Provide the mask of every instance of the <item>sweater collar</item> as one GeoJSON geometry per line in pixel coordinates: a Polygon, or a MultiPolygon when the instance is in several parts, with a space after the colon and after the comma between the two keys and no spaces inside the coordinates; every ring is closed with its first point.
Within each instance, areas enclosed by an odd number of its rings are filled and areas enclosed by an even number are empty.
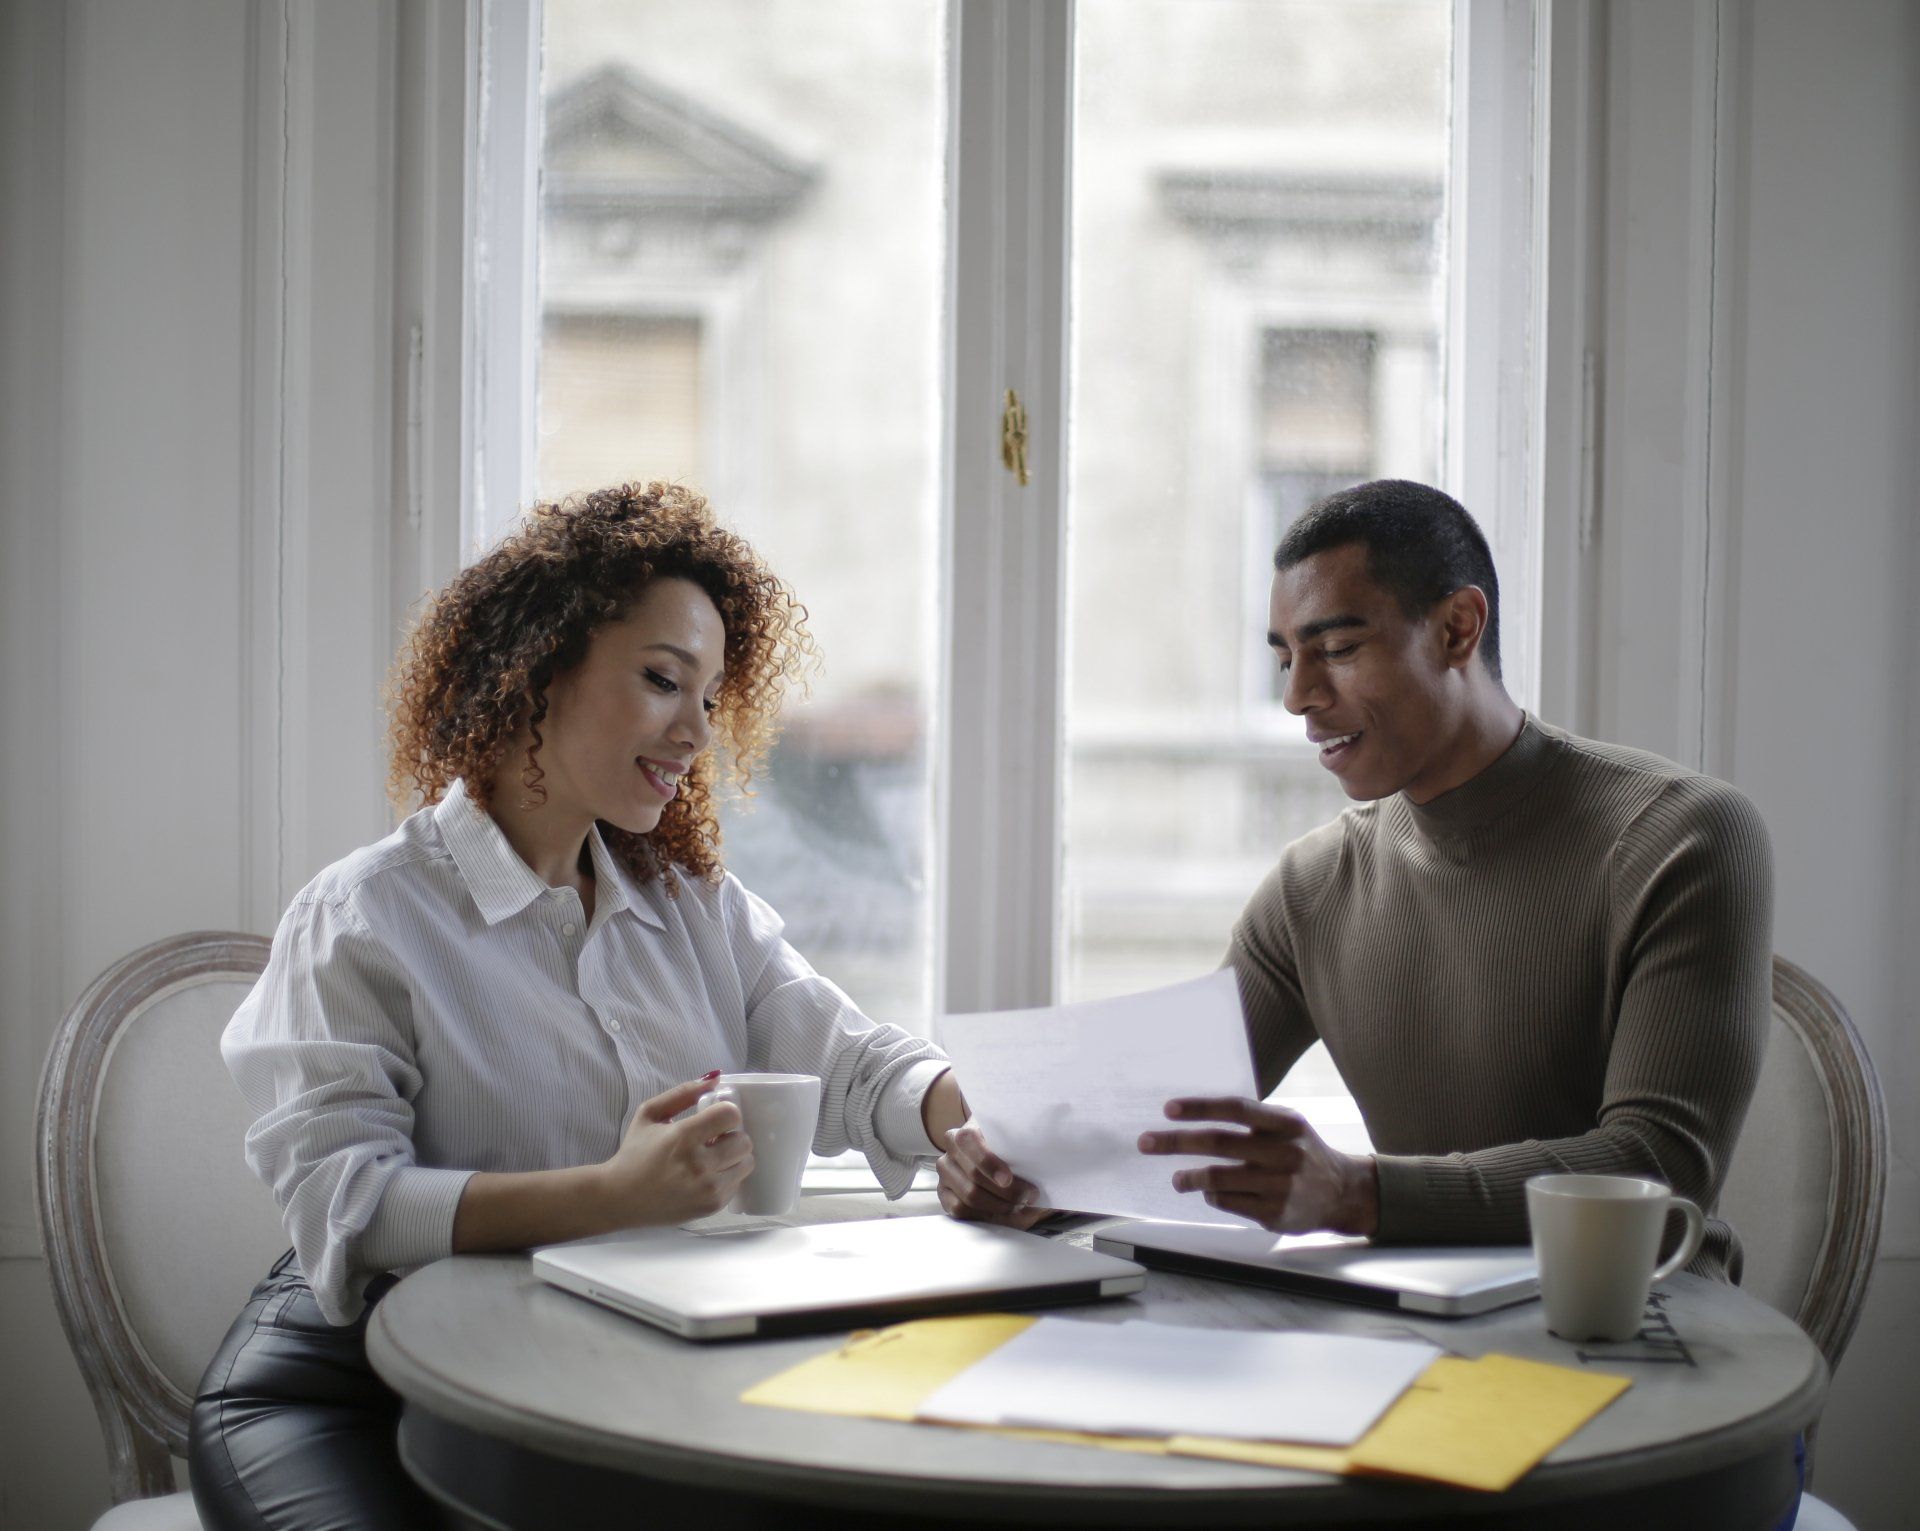
{"type": "Polygon", "coordinates": [[[1557,753],[1552,735],[1530,714],[1524,714],[1521,730],[1505,752],[1468,781],[1422,805],[1402,798],[1415,826],[1429,839],[1459,843],[1502,819],[1533,793],[1545,777],[1557,753]]]}

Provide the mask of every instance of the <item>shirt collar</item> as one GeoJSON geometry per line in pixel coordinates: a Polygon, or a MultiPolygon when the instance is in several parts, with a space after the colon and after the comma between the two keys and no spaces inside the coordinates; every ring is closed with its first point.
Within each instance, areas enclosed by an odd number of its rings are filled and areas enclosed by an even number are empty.
{"type": "MultiPolygon", "coordinates": [[[[518,855],[494,819],[471,799],[463,780],[457,779],[433,811],[435,825],[476,905],[489,927],[517,914],[548,891],[547,886],[518,855]]],[[[607,917],[626,909],[657,929],[665,926],[605,844],[597,825],[589,829],[588,846],[596,880],[596,908],[605,907],[607,917]]]]}
{"type": "Polygon", "coordinates": [[[658,929],[665,929],[665,923],[624,865],[606,844],[597,823],[589,830],[588,845],[596,880],[596,919],[609,918],[624,910],[658,929]],[[598,912],[605,909],[604,917],[598,912]]]}

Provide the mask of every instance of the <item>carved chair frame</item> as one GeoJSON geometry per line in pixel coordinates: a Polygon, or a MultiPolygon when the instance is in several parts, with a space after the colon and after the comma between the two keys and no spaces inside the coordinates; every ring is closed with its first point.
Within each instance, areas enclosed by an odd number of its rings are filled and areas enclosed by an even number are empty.
{"type": "Polygon", "coordinates": [[[40,1226],[59,1317],[93,1400],[107,1448],[111,1494],[115,1503],[176,1492],[171,1456],[185,1456],[191,1400],[152,1363],[129,1322],[118,1294],[98,1216],[94,1146],[101,1081],[117,1041],[130,1019],[174,989],[218,979],[252,981],[265,967],[271,943],[263,937],[235,932],[194,932],[149,945],[116,963],[93,982],[68,1011],[54,1038],[40,1082],[36,1128],[36,1191],[40,1226]]]}
{"type": "Polygon", "coordinates": [[[1880,1235],[1886,1190],[1888,1129],[1878,1076],[1856,1028],[1833,993],[1796,964],[1778,956],[1773,959],[1772,1007],[1804,1046],[1827,1099],[1831,1177],[1826,1223],[1795,1320],[1821,1350],[1831,1373],[1836,1370],[1856,1327],[1872,1273],[1880,1235]]]}

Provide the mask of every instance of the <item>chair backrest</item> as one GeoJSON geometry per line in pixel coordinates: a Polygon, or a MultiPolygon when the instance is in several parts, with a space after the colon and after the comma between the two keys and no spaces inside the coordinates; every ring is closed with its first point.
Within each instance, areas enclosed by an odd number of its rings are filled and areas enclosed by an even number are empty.
{"type": "Polygon", "coordinates": [[[1745,1249],[1744,1287],[1794,1319],[1822,1350],[1830,1369],[1836,1369],[1857,1322],[1877,1249],[1885,1196],[1887,1129],[1878,1079],[1856,1030],[1833,994],[1793,963],[1776,956],[1773,965],[1773,1019],[1761,1077],[1719,1199],[1719,1214],[1737,1230],[1745,1249]]]}
{"type": "Polygon", "coordinates": [[[146,946],[104,972],[75,1003],[56,1034],[42,1077],[38,1108],[36,1177],[41,1228],[60,1318],[94,1401],[106,1441],[114,1502],[174,1491],[171,1456],[185,1454],[187,1422],[198,1377],[252,1288],[285,1243],[273,1197],[243,1164],[242,1141],[252,1116],[218,1054],[219,1034],[266,964],[270,943],[258,935],[201,931],[146,946]]]}

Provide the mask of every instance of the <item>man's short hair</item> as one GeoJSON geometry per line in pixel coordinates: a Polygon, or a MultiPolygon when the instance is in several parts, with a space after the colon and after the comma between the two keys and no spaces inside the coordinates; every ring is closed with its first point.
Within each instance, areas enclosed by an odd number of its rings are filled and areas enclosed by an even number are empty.
{"type": "Polygon", "coordinates": [[[1367,547],[1369,575],[1396,598],[1410,619],[1420,617],[1437,602],[1470,584],[1483,590],[1488,604],[1487,626],[1478,650],[1492,676],[1500,678],[1498,581],[1487,540],[1465,507],[1442,491],[1413,481],[1387,479],[1369,482],[1334,492],[1315,502],[1288,527],[1273,557],[1276,570],[1285,570],[1318,553],[1356,543],[1367,547]]]}

